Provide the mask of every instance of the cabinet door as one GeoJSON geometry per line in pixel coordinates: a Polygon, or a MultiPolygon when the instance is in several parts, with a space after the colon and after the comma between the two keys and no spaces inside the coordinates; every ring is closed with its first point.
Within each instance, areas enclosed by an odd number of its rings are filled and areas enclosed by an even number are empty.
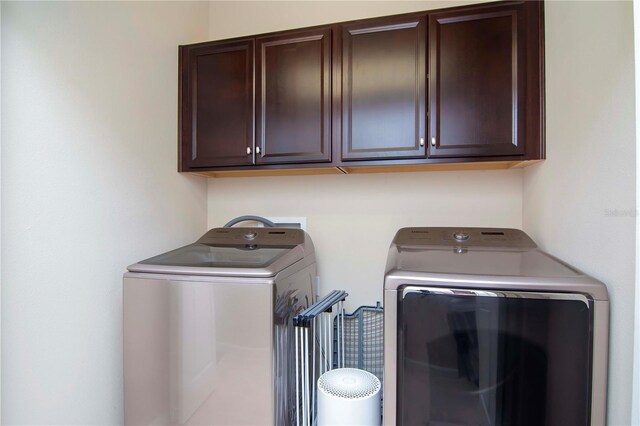
{"type": "Polygon", "coordinates": [[[209,43],[181,48],[181,164],[183,169],[224,166],[233,166],[253,164],[254,116],[253,89],[253,62],[254,40],[243,40],[242,41],[209,43]]]}
{"type": "Polygon", "coordinates": [[[525,80],[524,29],[522,3],[504,6],[486,7],[430,15],[429,28],[430,64],[430,157],[473,157],[519,155],[524,154],[525,80]]]}
{"type": "Polygon", "coordinates": [[[426,114],[425,110],[426,90],[425,83],[426,51],[425,17],[394,17],[371,20],[342,26],[342,110],[342,160],[422,158],[426,155],[424,143],[426,114]]]}
{"type": "Polygon", "coordinates": [[[315,30],[294,32],[284,35],[257,38],[257,69],[259,74],[256,84],[257,114],[257,124],[256,163],[261,164],[317,162],[331,162],[331,28],[323,28],[315,30]]]}

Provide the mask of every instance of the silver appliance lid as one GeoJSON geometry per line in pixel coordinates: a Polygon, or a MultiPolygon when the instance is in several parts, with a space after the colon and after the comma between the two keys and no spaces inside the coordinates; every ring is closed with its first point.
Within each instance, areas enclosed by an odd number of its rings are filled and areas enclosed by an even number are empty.
{"type": "Polygon", "coordinates": [[[282,270],[314,252],[313,245],[308,235],[300,229],[255,227],[249,228],[213,228],[194,243],[142,261],[127,267],[130,272],[170,274],[246,277],[272,277],[282,270]]]}
{"type": "Polygon", "coordinates": [[[385,289],[397,289],[400,285],[424,282],[433,285],[490,288],[497,288],[521,290],[536,290],[586,293],[599,300],[607,300],[606,287],[602,283],[539,249],[533,240],[520,230],[504,228],[421,228],[403,228],[398,231],[391,245],[386,268],[385,289]]]}

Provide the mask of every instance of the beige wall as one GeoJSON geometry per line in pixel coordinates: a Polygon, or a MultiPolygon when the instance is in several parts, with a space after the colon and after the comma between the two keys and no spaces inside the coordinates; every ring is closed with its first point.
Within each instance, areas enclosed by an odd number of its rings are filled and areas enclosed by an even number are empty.
{"type": "MultiPolygon", "coordinates": [[[[635,206],[634,184],[635,162],[633,110],[633,34],[631,2],[569,2],[549,1],[546,5],[548,161],[524,171],[524,183],[520,172],[440,172],[357,176],[338,176],[225,179],[209,179],[209,226],[216,226],[236,215],[251,213],[278,216],[307,216],[309,229],[318,249],[323,288],[344,287],[351,292],[351,306],[373,302],[380,297],[381,277],[388,245],[397,227],[414,225],[522,226],[548,251],[563,258],[606,282],[612,297],[612,326],[609,424],[621,425],[630,423],[631,368],[632,364],[635,217],[607,215],[610,210],[633,210],[635,206]]],[[[211,2],[209,38],[216,39],[459,4],[464,2],[211,2]]]]}
{"type": "MultiPolygon", "coordinates": [[[[521,227],[522,211],[522,170],[487,172],[435,172],[359,175],[209,179],[209,227],[220,226],[233,217],[244,214],[275,216],[307,216],[307,226],[316,246],[319,263],[319,272],[323,289],[344,288],[350,293],[347,305],[349,309],[381,300],[383,274],[388,247],[397,229],[403,226],[437,225],[498,226],[521,227]]],[[[460,1],[300,2],[215,2],[210,3],[210,39],[218,39],[368,17],[401,13],[469,3],[460,1]]]]}
{"type": "Polygon", "coordinates": [[[2,156],[1,161],[2,272],[2,424],[116,424],[122,422],[121,363],[121,274],[128,263],[193,240],[206,229],[241,214],[308,217],[308,229],[317,245],[323,288],[344,287],[352,293],[350,307],[379,300],[386,249],[397,227],[417,225],[523,226],[544,248],[607,282],[613,299],[609,424],[629,424],[632,323],[633,317],[634,217],[606,215],[610,211],[635,208],[634,189],[632,13],[630,3],[547,2],[548,162],[523,171],[443,172],[369,175],[210,179],[206,195],[204,180],[176,174],[176,44],[467,3],[451,2],[297,2],[1,3],[2,156]]]}
{"type": "Polygon", "coordinates": [[[609,425],[630,425],[633,332],[635,241],[635,161],[633,15],[631,2],[554,2],[546,2],[546,52],[547,162],[526,169],[524,177],[524,229],[544,248],[607,283],[611,298],[611,320],[609,425]]]}
{"type": "Polygon", "coordinates": [[[209,181],[209,227],[220,226],[233,217],[245,214],[256,214],[266,216],[306,216],[308,230],[316,247],[322,288],[325,292],[337,288],[346,289],[350,294],[347,305],[348,309],[382,300],[382,282],[388,247],[396,231],[402,226],[445,226],[449,225],[521,227],[522,207],[521,190],[522,186],[521,171],[483,171],[479,172],[431,172],[364,175],[337,175],[321,176],[213,179],[209,181]]]}
{"type": "MultiPolygon", "coordinates": [[[[636,217],[635,272],[635,312],[634,345],[634,365],[632,403],[632,415],[631,422],[635,425],[640,425],[640,266],[640,228],[638,225],[638,217],[636,217]]],[[[640,144],[640,66],[636,65],[635,70],[635,130],[636,162],[635,190],[636,196],[635,204],[636,206],[636,212],[640,212],[640,175],[638,171],[640,167],[640,151],[638,148],[640,144]]],[[[640,25],[640,0],[633,0],[634,38],[634,64],[640,64],[640,31],[636,30],[640,25]]]]}
{"type": "MultiPolygon", "coordinates": [[[[2,383],[2,353],[1,349],[2,327],[2,313],[1,290],[0,292],[0,384],[2,383]]],[[[2,175],[2,129],[2,116],[1,101],[0,103],[0,178],[2,175]]],[[[1,38],[2,7],[0,3],[0,80],[1,82],[2,68],[2,45],[1,38]]],[[[2,228],[2,191],[1,178],[0,181],[0,235],[2,228]]],[[[2,266],[2,241],[0,237],[0,287],[1,289],[2,266]]],[[[0,423],[2,418],[2,389],[0,385],[0,423]]],[[[0,99],[2,99],[1,91],[2,93],[1,84],[0,85],[0,99]]]]}
{"type": "Polygon", "coordinates": [[[461,0],[404,1],[240,1],[219,1],[215,0],[210,2],[210,20],[209,35],[211,39],[220,39],[303,27],[380,16],[418,11],[476,3],[485,1],[461,0]]]}
{"type": "Polygon", "coordinates": [[[2,176],[2,424],[120,424],[122,420],[122,334],[121,276],[129,263],[194,240],[206,229],[206,181],[176,174],[177,44],[200,41],[207,38],[208,3],[50,2],[2,2],[2,176]]]}

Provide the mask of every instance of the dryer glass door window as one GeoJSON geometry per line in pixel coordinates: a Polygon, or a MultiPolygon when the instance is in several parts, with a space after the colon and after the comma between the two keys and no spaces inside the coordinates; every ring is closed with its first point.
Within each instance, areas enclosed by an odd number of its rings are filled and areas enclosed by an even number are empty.
{"type": "Polygon", "coordinates": [[[405,287],[399,300],[398,331],[398,425],[501,425],[538,426],[542,425],[583,426],[589,424],[590,394],[592,302],[582,295],[563,295],[466,290],[405,287]]]}

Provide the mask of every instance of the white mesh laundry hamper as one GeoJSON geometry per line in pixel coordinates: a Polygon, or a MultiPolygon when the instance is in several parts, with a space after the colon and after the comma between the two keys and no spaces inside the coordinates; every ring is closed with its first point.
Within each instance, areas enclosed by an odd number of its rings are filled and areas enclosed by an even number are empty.
{"type": "Polygon", "coordinates": [[[373,426],[381,424],[381,383],[375,375],[363,370],[351,368],[341,368],[325,372],[318,380],[318,426],[351,425],[362,425],[373,426]]]}

